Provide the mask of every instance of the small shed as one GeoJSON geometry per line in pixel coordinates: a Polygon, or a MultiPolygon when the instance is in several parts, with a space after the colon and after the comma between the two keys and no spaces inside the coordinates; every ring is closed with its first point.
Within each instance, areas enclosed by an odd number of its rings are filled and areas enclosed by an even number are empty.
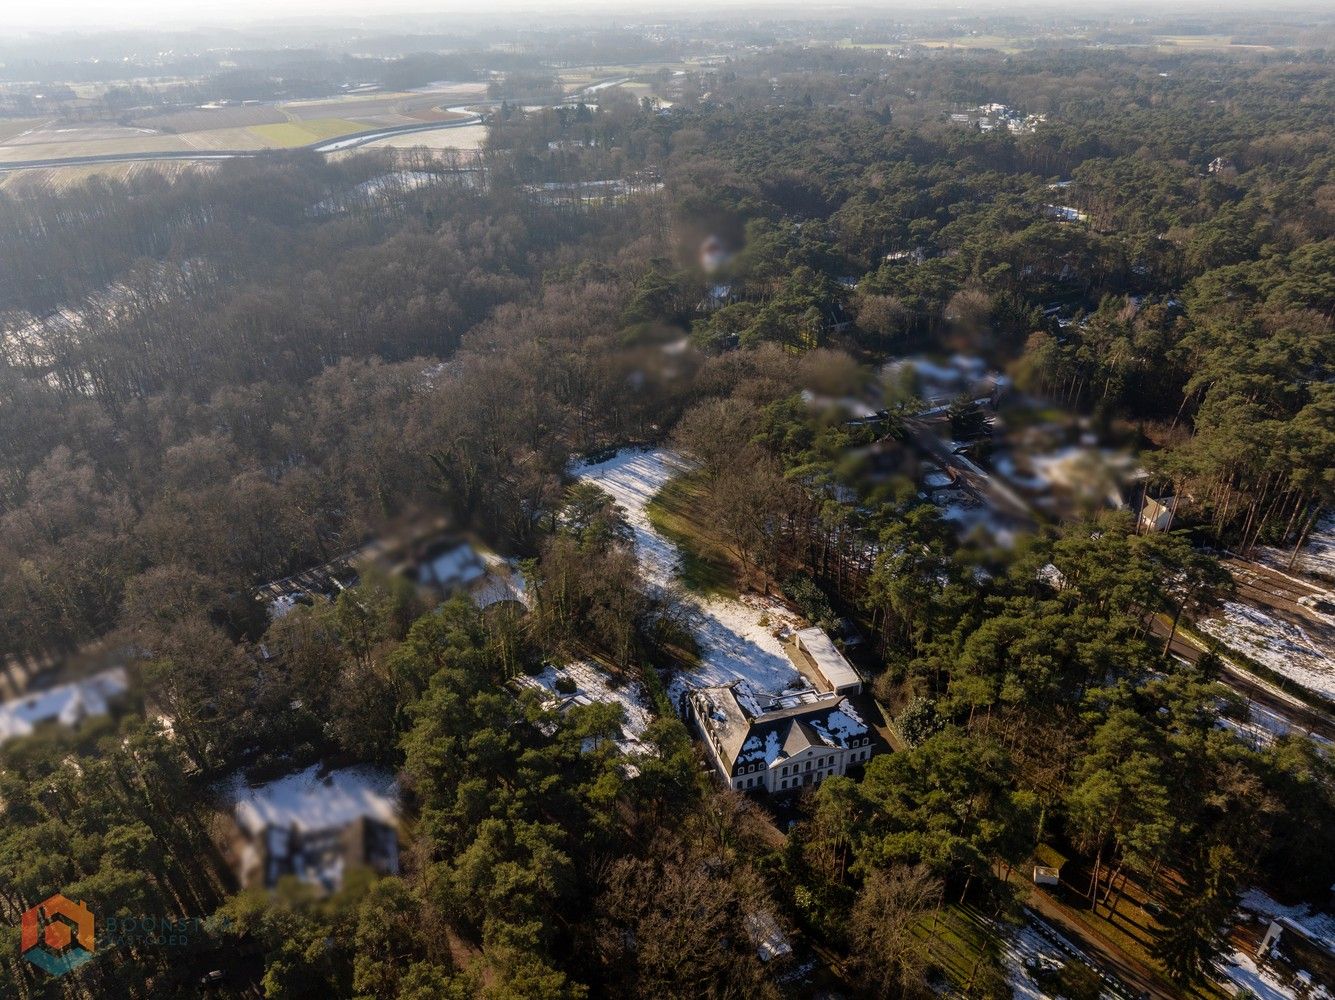
{"type": "Polygon", "coordinates": [[[1045,865],[1035,865],[1033,871],[1033,880],[1035,884],[1042,885],[1055,886],[1060,884],[1060,870],[1056,867],[1045,865]]]}

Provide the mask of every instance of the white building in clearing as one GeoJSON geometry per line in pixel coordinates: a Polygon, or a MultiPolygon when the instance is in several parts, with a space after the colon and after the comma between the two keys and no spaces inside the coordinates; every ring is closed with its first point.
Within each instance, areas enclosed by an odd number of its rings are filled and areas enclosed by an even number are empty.
{"type": "Polygon", "coordinates": [[[812,700],[779,700],[763,708],[750,697],[738,692],[738,682],[725,686],[691,689],[685,697],[687,718],[694,722],[702,737],[707,758],[733,788],[742,791],[763,789],[780,795],[819,783],[830,776],[845,774],[850,765],[868,760],[873,752],[874,734],[845,697],[828,692],[812,700]]]}
{"type": "Polygon", "coordinates": [[[797,651],[806,655],[808,661],[824,680],[830,691],[837,695],[849,695],[861,693],[863,681],[854,668],[835,646],[829,636],[820,627],[812,627],[795,632],[794,639],[797,651]]]}

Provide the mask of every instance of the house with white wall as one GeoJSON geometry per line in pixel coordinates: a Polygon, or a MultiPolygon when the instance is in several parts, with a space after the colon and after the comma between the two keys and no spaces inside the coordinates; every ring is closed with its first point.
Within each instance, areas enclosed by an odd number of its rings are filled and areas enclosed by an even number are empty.
{"type": "Polygon", "coordinates": [[[794,704],[784,699],[761,706],[735,682],[728,685],[691,689],[685,696],[686,716],[699,730],[709,762],[733,788],[743,792],[764,789],[773,794],[785,794],[818,784],[831,776],[845,774],[849,766],[867,761],[874,751],[875,736],[845,696],[830,691],[794,704]]]}

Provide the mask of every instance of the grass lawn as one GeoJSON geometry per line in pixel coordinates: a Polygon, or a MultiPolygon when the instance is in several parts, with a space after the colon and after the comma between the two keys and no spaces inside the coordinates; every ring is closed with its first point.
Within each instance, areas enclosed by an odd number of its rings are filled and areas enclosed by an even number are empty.
{"type": "Polygon", "coordinates": [[[374,127],[362,123],[340,118],[317,118],[308,120],[275,124],[250,126],[249,130],[265,144],[282,148],[292,148],[367,130],[374,127]]]}
{"type": "Polygon", "coordinates": [[[704,486],[696,475],[684,475],[672,479],[647,503],[646,512],[653,527],[661,534],[676,544],[681,554],[680,580],[687,589],[702,596],[720,595],[737,596],[736,568],[727,550],[710,531],[703,519],[704,486]]]}
{"type": "Polygon", "coordinates": [[[971,977],[976,978],[995,958],[995,945],[984,924],[974,911],[958,904],[945,904],[935,919],[935,930],[933,915],[926,916],[915,932],[929,941],[930,960],[953,986],[962,989],[971,977]]]}

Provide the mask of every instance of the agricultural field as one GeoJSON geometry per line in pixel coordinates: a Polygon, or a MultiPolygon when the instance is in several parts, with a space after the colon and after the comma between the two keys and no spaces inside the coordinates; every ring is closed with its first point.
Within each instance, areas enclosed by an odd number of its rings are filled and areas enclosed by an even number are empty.
{"type": "MultiPolygon", "coordinates": [[[[461,83],[424,91],[362,94],[310,101],[200,107],[141,117],[126,124],[106,122],[73,123],[56,120],[24,119],[0,120],[0,164],[37,160],[74,159],[96,156],[295,148],[375,129],[454,121],[467,116],[450,108],[485,95],[484,83],[461,83]]],[[[446,141],[440,148],[476,148],[477,137],[446,141]]],[[[410,145],[434,145],[425,135],[410,145]]]]}
{"type": "Polygon", "coordinates": [[[366,130],[367,124],[347,119],[330,118],[304,120],[254,126],[249,131],[262,139],[267,145],[278,148],[293,148],[366,130]]]}
{"type": "Polygon", "coordinates": [[[32,118],[10,119],[0,118],[0,142],[10,140],[42,124],[41,120],[32,118]]]}
{"type": "Polygon", "coordinates": [[[964,35],[959,37],[923,39],[915,39],[910,43],[933,49],[989,49],[1009,53],[1017,53],[1024,47],[1019,44],[1017,39],[999,35],[964,35]]]}
{"type": "Polygon", "coordinates": [[[1172,49],[1213,50],[1239,50],[1274,51],[1274,47],[1269,45],[1235,42],[1231,36],[1221,35],[1186,35],[1184,36],[1157,36],[1155,42],[1158,47],[1172,49]]]}
{"type": "Polygon", "coordinates": [[[24,169],[0,172],[0,192],[20,193],[29,190],[61,191],[81,184],[94,176],[115,180],[126,180],[148,173],[155,173],[170,179],[195,171],[209,171],[216,168],[216,164],[207,161],[163,160],[24,169]]]}

